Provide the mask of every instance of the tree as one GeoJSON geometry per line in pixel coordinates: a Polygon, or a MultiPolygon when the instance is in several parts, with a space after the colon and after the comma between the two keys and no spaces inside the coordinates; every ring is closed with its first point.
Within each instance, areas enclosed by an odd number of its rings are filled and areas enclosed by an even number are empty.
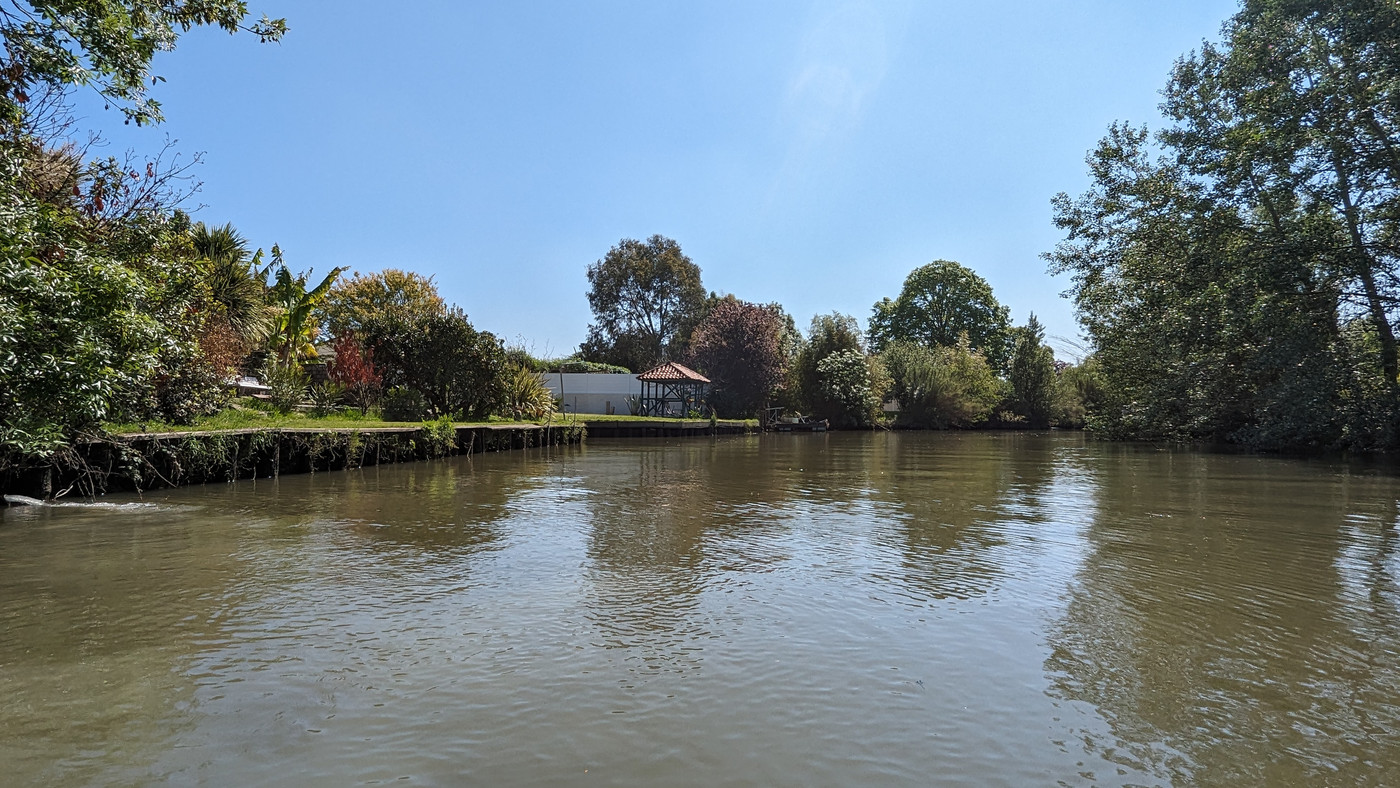
{"type": "MultiPolygon", "coordinates": [[[[240,29],[247,8],[235,1],[111,0],[84,2],[32,0],[7,3],[0,10],[0,256],[0,466],[45,462],[84,432],[97,430],[103,421],[159,419],[186,422],[220,402],[221,371],[201,351],[199,341],[220,342],[228,338],[208,321],[212,302],[204,264],[191,254],[189,217],[174,208],[189,191],[180,187],[184,165],[169,166],[158,156],[143,162],[111,158],[83,165],[81,151],[62,141],[73,123],[63,100],[70,90],[90,86],[138,123],[159,121],[159,105],[145,97],[154,51],[172,49],[179,34],[195,25],[218,24],[231,31],[240,29]]],[[[273,41],[286,29],[279,19],[243,28],[273,41]]]]}
{"type": "Polygon", "coordinates": [[[1059,426],[1073,428],[1086,427],[1101,410],[1104,397],[1104,386],[1099,365],[1094,357],[1090,356],[1078,364],[1064,367],[1058,371],[1056,376],[1054,418],[1059,426]]]}
{"type": "Polygon", "coordinates": [[[1027,325],[1013,330],[1014,342],[1009,368],[1008,380],[1011,390],[1014,412],[1025,418],[1030,428],[1041,429],[1049,427],[1053,411],[1055,398],[1055,375],[1053,350],[1043,344],[1044,329],[1032,312],[1028,320],[1027,325]]]}
{"type": "Polygon", "coordinates": [[[1252,222],[1265,212],[1218,199],[1176,159],[1152,160],[1145,152],[1146,132],[1119,125],[1089,157],[1095,180],[1090,191],[1074,202],[1062,194],[1056,201],[1056,221],[1069,235],[1050,256],[1054,270],[1071,272],[1079,319],[1094,342],[1105,385],[1104,408],[1093,424],[1110,435],[1135,438],[1236,441],[1269,448],[1333,445],[1341,438],[1343,413],[1370,411],[1372,404],[1340,399],[1348,389],[1354,396],[1367,387],[1346,383],[1349,352],[1337,333],[1337,283],[1315,265],[1316,223],[1290,215],[1292,244],[1264,244],[1252,222]]]}
{"type": "Polygon", "coordinates": [[[954,346],[965,332],[972,348],[983,353],[998,369],[1005,361],[1009,311],[996,300],[988,283],[974,272],[953,261],[937,260],[911,272],[906,279],[897,300],[883,299],[874,306],[869,331],[871,346],[877,352],[890,342],[899,340],[931,346],[954,346]]]}
{"type": "Polygon", "coordinates": [[[404,387],[421,393],[436,414],[442,416],[486,417],[502,405],[508,365],[506,352],[500,340],[488,332],[477,332],[460,308],[454,307],[441,314],[416,315],[404,321],[394,316],[376,316],[364,326],[364,344],[372,351],[386,387],[404,387]]]}
{"type": "Polygon", "coordinates": [[[935,429],[966,428],[984,422],[1004,396],[1004,387],[981,354],[972,348],[963,336],[955,346],[930,348],[923,345],[900,341],[891,342],[880,357],[892,380],[890,393],[899,404],[897,426],[935,429]]]}
{"type": "Polygon", "coordinates": [[[1400,5],[1379,0],[1251,0],[1226,26],[1224,44],[1204,46],[1200,53],[1177,62],[1162,105],[1176,125],[1162,133],[1162,141],[1176,150],[1195,176],[1208,180],[1212,200],[1257,209],[1256,242],[1290,245],[1305,243],[1319,272],[1339,280],[1342,306],[1369,317],[1380,346],[1379,363],[1388,386],[1394,390],[1400,370],[1392,311],[1397,303],[1397,269],[1400,265],[1400,143],[1400,56],[1400,5]],[[1300,221],[1322,226],[1310,231],[1298,225],[1300,221]]]}
{"type": "Polygon", "coordinates": [[[220,227],[211,227],[199,221],[192,226],[190,236],[195,255],[206,264],[206,280],[213,304],[219,313],[215,318],[227,323],[231,330],[248,344],[266,339],[272,327],[273,314],[264,300],[264,288],[251,264],[249,245],[230,222],[220,227]]]}
{"type": "Polygon", "coordinates": [[[865,352],[858,323],[854,317],[835,312],[829,315],[814,316],[811,322],[806,342],[801,345],[791,367],[789,388],[796,394],[797,408],[809,411],[817,410],[822,400],[824,391],[818,366],[823,359],[835,353],[847,351],[863,356],[865,352]]]}
{"type": "Polygon", "coordinates": [[[693,365],[713,381],[708,404],[726,415],[753,415],[761,409],[785,376],[788,361],[781,344],[785,326],[781,316],[772,308],[744,302],[730,296],[713,306],[692,334],[690,352],[693,365]]]}
{"type": "Polygon", "coordinates": [[[839,350],[821,359],[816,367],[817,393],[814,403],[814,413],[839,427],[868,427],[877,423],[880,417],[880,407],[888,387],[888,379],[878,359],[853,350],[839,350]]]}
{"type": "Polygon", "coordinates": [[[586,360],[616,364],[636,370],[646,369],[680,351],[705,301],[700,269],[685,255],[676,241],[655,234],[644,243],[625,238],[586,271],[590,286],[588,299],[596,320],[580,350],[586,360]]]}
{"type": "Polygon", "coordinates": [[[417,317],[446,313],[446,306],[431,277],[388,267],[382,271],[370,274],[355,273],[350,279],[342,279],[335,283],[319,311],[319,318],[331,335],[336,337],[360,331],[369,320],[378,317],[395,317],[405,320],[411,320],[417,317]]]}
{"type": "Polygon", "coordinates": [[[880,421],[879,409],[889,384],[888,377],[878,359],[866,355],[858,323],[852,316],[833,313],[813,317],[807,339],[798,349],[790,369],[788,388],[795,393],[796,407],[841,426],[870,426],[880,421]]]}
{"type": "MultiPolygon", "coordinates": [[[[283,363],[313,359],[317,356],[315,344],[320,334],[320,328],[314,316],[340,274],[348,269],[342,266],[332,269],[320,283],[311,288],[307,287],[311,270],[294,275],[285,264],[279,246],[273,245],[272,250],[272,262],[259,273],[260,280],[265,283],[270,272],[276,269],[276,275],[271,284],[266,286],[265,298],[272,310],[272,326],[269,336],[269,347],[283,363]]],[[[254,266],[261,258],[261,249],[254,257],[254,266]]]]}
{"type": "Polygon", "coordinates": [[[376,403],[382,390],[382,377],[373,365],[373,350],[363,347],[358,339],[352,335],[337,336],[334,343],[335,359],[328,365],[327,372],[330,380],[343,388],[350,403],[358,407],[363,415],[376,403]]]}
{"type": "Polygon", "coordinates": [[[76,87],[90,87],[137,125],[162,121],[159,103],[147,96],[149,86],[163,79],[149,73],[154,52],[172,49],[180,34],[196,26],[217,26],[232,34],[243,30],[266,42],[280,40],[287,30],[285,20],[262,18],[258,23],[244,24],[247,8],[244,0],[102,0],[98,2],[75,2],[71,0],[16,0],[0,9],[0,74],[0,121],[16,125],[36,93],[46,90],[61,92],[76,87]]]}
{"type": "Polygon", "coordinates": [[[1400,112],[1400,6],[1372,0],[1249,0],[1225,27],[1223,40],[1177,62],[1162,106],[1174,123],[1155,139],[1167,155],[1150,157],[1147,131],[1116,125],[1089,158],[1093,187],[1079,199],[1056,198],[1056,222],[1068,235],[1050,256],[1054,270],[1072,273],[1079,316],[1093,339],[1105,389],[1101,411],[1090,423],[1127,437],[1170,437],[1231,441],[1264,448],[1324,447],[1379,448],[1400,445],[1400,388],[1395,323],[1400,294],[1400,153],[1395,142],[1400,112]]]}

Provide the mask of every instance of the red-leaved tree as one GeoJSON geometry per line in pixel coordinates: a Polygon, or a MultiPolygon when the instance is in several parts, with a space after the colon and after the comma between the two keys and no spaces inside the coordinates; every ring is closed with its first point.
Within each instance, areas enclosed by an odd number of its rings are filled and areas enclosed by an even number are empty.
{"type": "Polygon", "coordinates": [[[361,410],[362,415],[378,401],[382,388],[382,377],[375,368],[372,359],[372,349],[362,348],[357,338],[351,334],[336,339],[334,343],[335,360],[327,366],[327,373],[330,380],[344,388],[347,399],[361,410]]]}
{"type": "Polygon", "coordinates": [[[694,330],[691,339],[690,358],[695,367],[711,379],[710,405],[717,411],[729,416],[749,416],[758,412],[784,378],[788,361],[780,346],[784,324],[777,309],[741,301],[730,296],[718,302],[694,330]]]}

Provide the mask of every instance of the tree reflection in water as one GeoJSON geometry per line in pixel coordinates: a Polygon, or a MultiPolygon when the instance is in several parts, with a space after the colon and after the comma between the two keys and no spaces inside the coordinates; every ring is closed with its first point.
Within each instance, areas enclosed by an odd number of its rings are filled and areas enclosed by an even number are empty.
{"type": "Polygon", "coordinates": [[[1389,477],[1327,476],[1310,465],[1266,458],[1136,450],[1118,446],[1096,474],[1095,511],[1084,532],[1088,552],[1073,584],[1065,613],[1048,634],[1052,653],[1045,663],[1052,697],[1091,704],[1112,734],[1081,731],[1084,743],[1105,758],[1171,783],[1203,785],[1384,784],[1400,769],[1400,629],[1397,625],[1395,560],[1397,483],[1389,477]]]}
{"type": "Polygon", "coordinates": [[[1040,435],[1029,433],[965,436],[950,433],[936,436],[892,434],[875,445],[865,462],[878,471],[871,475],[871,498],[880,504],[879,520],[886,524],[875,538],[899,551],[899,572],[880,575],[882,580],[900,585],[906,596],[919,604],[934,600],[966,600],[990,593],[1017,559],[1012,555],[1035,545],[1037,526],[1045,521],[1043,496],[1056,471],[1049,455],[1053,446],[1040,435]]]}

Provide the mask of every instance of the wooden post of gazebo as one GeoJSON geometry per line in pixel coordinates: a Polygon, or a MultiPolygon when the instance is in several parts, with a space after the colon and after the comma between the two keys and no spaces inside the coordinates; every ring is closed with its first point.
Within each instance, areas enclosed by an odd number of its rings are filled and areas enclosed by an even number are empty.
{"type": "Polygon", "coordinates": [[[642,415],[651,416],[685,418],[694,410],[706,416],[709,410],[706,396],[711,380],[676,362],[665,362],[637,376],[643,387],[641,406],[642,415]]]}

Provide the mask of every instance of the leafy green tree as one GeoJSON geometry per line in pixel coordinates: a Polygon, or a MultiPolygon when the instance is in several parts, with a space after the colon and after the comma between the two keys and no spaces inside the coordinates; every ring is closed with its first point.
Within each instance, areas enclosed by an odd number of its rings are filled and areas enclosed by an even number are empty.
{"type": "Polygon", "coordinates": [[[878,360],[866,355],[859,326],[854,317],[837,313],[813,317],[806,341],[799,345],[789,371],[787,387],[794,394],[795,408],[829,420],[836,426],[870,426],[881,420],[880,407],[889,384],[888,377],[878,360]]]}
{"type": "Polygon", "coordinates": [[[331,336],[338,337],[359,332],[367,321],[377,317],[396,317],[407,321],[422,316],[446,313],[446,304],[439,294],[432,277],[388,267],[382,271],[370,274],[355,273],[351,278],[337,281],[320,308],[318,318],[326,327],[331,336]]]}
{"type": "Polygon", "coordinates": [[[785,377],[788,360],[781,347],[785,325],[779,314],[769,307],[743,302],[730,295],[712,307],[693,333],[690,345],[691,359],[695,367],[712,380],[708,404],[721,413],[734,416],[755,414],[764,406],[785,377]]]}
{"type": "MultiPolygon", "coordinates": [[[[174,209],[182,195],[172,184],[181,170],[165,168],[159,156],[142,164],[109,159],[84,165],[74,148],[61,142],[72,121],[63,111],[63,97],[75,88],[93,88],[138,124],[160,120],[159,106],[146,97],[154,51],[172,49],[180,32],[199,25],[216,24],[232,31],[242,28],[245,4],[228,0],[197,2],[134,0],[71,2],[31,0],[0,7],[0,274],[0,466],[43,462],[104,421],[187,421],[219,404],[222,371],[205,358],[199,343],[210,338],[208,317],[215,304],[205,264],[191,253],[189,217],[174,209]]],[[[243,28],[273,41],[286,29],[279,19],[243,28]]]]}
{"type": "Polygon", "coordinates": [[[877,359],[853,350],[838,350],[817,361],[816,374],[817,392],[813,405],[815,415],[829,420],[834,427],[868,427],[877,424],[880,418],[880,408],[889,381],[877,359]]]}
{"type": "Polygon", "coordinates": [[[1208,45],[1178,63],[1166,90],[1164,108],[1176,124],[1162,133],[1162,141],[1175,150],[1213,201],[1251,210],[1251,244],[1307,256],[1316,275],[1336,282],[1343,319],[1362,313],[1372,322],[1380,348],[1379,363],[1387,386],[1394,390],[1400,369],[1394,328],[1400,249],[1395,242],[1400,226],[1400,62],[1400,5],[1382,0],[1251,0],[1226,26],[1222,45],[1208,45]]]}
{"type": "Polygon", "coordinates": [[[1265,447],[1336,445],[1342,429],[1336,416],[1360,404],[1344,402],[1347,349],[1337,341],[1338,283],[1316,265],[1308,232],[1317,227],[1298,216],[1293,245],[1264,247],[1253,221],[1263,213],[1213,197],[1180,161],[1166,156],[1154,161],[1145,151],[1146,132],[1118,125],[1089,157],[1095,185],[1077,201],[1062,195],[1056,199],[1056,223],[1069,234],[1050,257],[1053,270],[1071,272],[1079,318],[1093,340],[1106,388],[1105,407],[1093,424],[1114,437],[1237,441],[1265,447]]]}
{"type": "Polygon", "coordinates": [[[964,336],[954,346],[930,348],[920,344],[898,341],[890,343],[880,357],[892,380],[890,395],[900,404],[895,424],[902,427],[947,429],[972,427],[985,421],[1004,396],[1004,387],[980,352],[974,350],[964,336]]]}
{"type": "Polygon", "coordinates": [[[183,214],[153,213],[123,227],[103,230],[72,206],[41,201],[25,189],[21,162],[11,159],[0,168],[0,224],[0,464],[53,455],[78,433],[95,430],[102,421],[159,418],[182,421],[205,409],[212,397],[209,372],[199,369],[196,338],[202,326],[200,271],[182,254],[189,224],[183,214]]]}
{"type": "Polygon", "coordinates": [[[1031,428],[1041,429],[1049,427],[1053,414],[1055,398],[1055,372],[1053,351],[1043,344],[1045,330],[1032,312],[1026,326],[1013,329],[1014,342],[1009,368],[1008,381],[1010,385],[1014,412],[1025,418],[1031,428]]]}
{"type": "Polygon", "coordinates": [[[150,68],[155,52],[172,49],[180,34],[196,26],[216,26],[232,34],[242,31],[256,36],[263,42],[278,41],[287,30],[285,20],[262,18],[258,23],[246,24],[247,6],[243,0],[16,0],[0,8],[0,74],[0,122],[18,124],[36,94],[46,90],[60,92],[77,87],[91,88],[126,115],[127,121],[142,124],[162,121],[159,103],[147,96],[149,86],[163,78],[151,74],[150,68]]]}
{"type": "Polygon", "coordinates": [[[819,362],[835,352],[848,351],[864,356],[864,346],[859,326],[854,317],[837,313],[814,316],[810,325],[807,339],[800,347],[790,369],[789,387],[795,394],[797,409],[810,411],[815,410],[822,396],[823,389],[818,368],[819,362]]]}
{"type": "Polygon", "coordinates": [[[645,242],[625,238],[587,271],[590,288],[587,298],[596,319],[579,351],[587,360],[619,365],[635,370],[642,370],[681,352],[703,308],[706,297],[699,268],[682,251],[675,241],[655,234],[645,242]]]}
{"type": "Polygon", "coordinates": [[[1059,426],[1069,428],[1081,428],[1087,426],[1101,410],[1105,396],[1104,383],[1099,365],[1095,357],[1091,356],[1078,364],[1064,367],[1056,374],[1053,418],[1059,426]]]}
{"type": "Polygon", "coordinates": [[[475,330],[462,310],[454,307],[441,314],[416,315],[406,319],[390,316],[374,316],[363,327],[363,342],[370,351],[387,387],[403,387],[421,394],[436,415],[484,418],[504,406],[506,380],[510,367],[503,344],[492,334],[475,330]]]}
{"type": "Polygon", "coordinates": [[[998,368],[1006,361],[1009,310],[996,300],[988,283],[968,268],[951,261],[937,260],[911,272],[905,281],[900,294],[895,300],[883,299],[874,306],[869,329],[870,345],[877,352],[893,341],[915,342],[929,346],[954,346],[965,332],[973,349],[980,351],[998,368]]]}

